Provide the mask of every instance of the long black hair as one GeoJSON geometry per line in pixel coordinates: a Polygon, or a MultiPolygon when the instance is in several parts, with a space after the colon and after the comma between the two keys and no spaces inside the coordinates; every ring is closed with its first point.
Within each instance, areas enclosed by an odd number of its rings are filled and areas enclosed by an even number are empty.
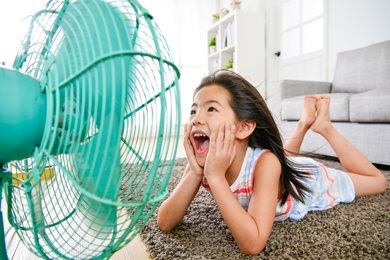
{"type": "Polygon", "coordinates": [[[281,181],[283,186],[283,190],[281,196],[281,204],[285,203],[289,194],[299,201],[304,202],[304,196],[310,190],[301,182],[306,176],[306,172],[303,171],[305,167],[297,165],[286,157],[281,136],[277,126],[269,109],[264,99],[254,86],[245,79],[236,73],[226,70],[219,70],[201,80],[201,84],[194,90],[194,95],[203,88],[214,84],[222,87],[228,91],[232,97],[230,105],[240,120],[251,120],[256,122],[256,127],[249,139],[249,146],[255,148],[269,149],[278,159],[281,164],[282,171],[281,174],[281,181]]]}

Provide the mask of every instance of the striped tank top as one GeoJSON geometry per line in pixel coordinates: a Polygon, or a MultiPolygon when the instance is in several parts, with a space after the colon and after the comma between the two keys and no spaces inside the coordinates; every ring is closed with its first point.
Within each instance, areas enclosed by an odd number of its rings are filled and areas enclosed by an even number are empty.
{"type": "MultiPolygon", "coordinates": [[[[303,157],[288,157],[298,164],[310,165],[310,171],[304,181],[305,186],[309,188],[311,192],[306,195],[303,203],[294,199],[290,194],[286,202],[282,205],[279,199],[276,209],[275,221],[281,221],[287,219],[300,220],[310,211],[319,210],[324,210],[333,207],[338,204],[351,202],[355,197],[354,187],[351,179],[345,172],[327,167],[311,158],[303,157]]],[[[258,159],[265,153],[270,151],[265,149],[248,147],[244,161],[240,172],[237,178],[230,187],[235,197],[243,208],[247,210],[253,190],[254,170],[258,159]]],[[[205,177],[201,183],[205,188],[209,190],[209,186],[205,177]]]]}

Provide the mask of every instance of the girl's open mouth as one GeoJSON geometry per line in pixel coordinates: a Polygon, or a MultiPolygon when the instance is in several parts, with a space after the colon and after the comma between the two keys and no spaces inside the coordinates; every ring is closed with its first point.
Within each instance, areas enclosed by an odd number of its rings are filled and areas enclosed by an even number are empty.
{"type": "Polygon", "coordinates": [[[199,153],[203,153],[207,151],[209,146],[209,138],[206,134],[199,132],[195,132],[193,135],[195,146],[196,152],[199,153]]]}

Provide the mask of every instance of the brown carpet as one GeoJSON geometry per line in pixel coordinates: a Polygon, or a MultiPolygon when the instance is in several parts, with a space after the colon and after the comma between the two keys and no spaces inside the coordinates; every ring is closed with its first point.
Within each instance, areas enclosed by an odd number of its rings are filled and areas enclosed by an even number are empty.
{"type": "MultiPolygon", "coordinates": [[[[353,203],[340,205],[328,210],[320,212],[310,212],[302,221],[292,221],[276,222],[268,242],[263,252],[255,257],[250,257],[240,253],[213,200],[208,192],[202,189],[192,204],[183,223],[168,234],[161,232],[156,225],[156,213],[140,235],[153,259],[159,259],[292,259],[390,259],[390,189],[383,194],[373,196],[357,198],[353,203]]],[[[185,159],[177,159],[173,172],[169,189],[171,190],[179,180],[186,163],[185,159]]],[[[336,161],[320,160],[325,164],[337,168],[341,168],[336,161]]],[[[390,181],[390,169],[382,170],[390,181]]]]}

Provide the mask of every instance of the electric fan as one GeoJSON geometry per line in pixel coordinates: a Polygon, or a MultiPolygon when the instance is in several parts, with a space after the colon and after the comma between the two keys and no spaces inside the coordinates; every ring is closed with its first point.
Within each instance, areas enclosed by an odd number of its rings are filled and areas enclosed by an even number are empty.
{"type": "MultiPolygon", "coordinates": [[[[167,194],[167,186],[173,166],[178,141],[180,120],[178,80],[179,71],[173,63],[166,43],[152,16],[135,0],[50,0],[44,8],[33,16],[29,29],[11,69],[0,68],[0,187],[4,192],[8,207],[7,214],[10,223],[28,249],[42,258],[97,259],[107,258],[131,241],[134,236],[143,229],[159,202],[167,194]]],[[[0,248],[3,254],[0,258],[6,258],[3,220],[1,215],[0,248]]]]}

